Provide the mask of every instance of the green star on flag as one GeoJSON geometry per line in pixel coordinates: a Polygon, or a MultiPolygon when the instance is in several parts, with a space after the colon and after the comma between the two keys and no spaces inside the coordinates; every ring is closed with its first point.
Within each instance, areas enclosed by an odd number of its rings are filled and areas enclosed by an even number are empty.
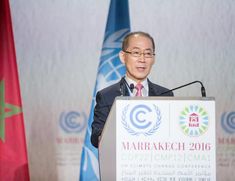
{"type": "Polygon", "coordinates": [[[21,107],[14,105],[6,103],[5,104],[4,93],[5,93],[4,86],[4,82],[2,79],[0,82],[0,138],[3,142],[5,139],[5,124],[6,118],[16,115],[22,112],[22,111],[21,107]]]}

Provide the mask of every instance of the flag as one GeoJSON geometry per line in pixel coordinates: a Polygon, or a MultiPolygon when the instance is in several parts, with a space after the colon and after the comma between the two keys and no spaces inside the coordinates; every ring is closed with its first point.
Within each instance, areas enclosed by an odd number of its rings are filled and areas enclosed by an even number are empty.
{"type": "Polygon", "coordinates": [[[16,59],[13,36],[9,2],[8,0],[1,0],[0,3],[0,181],[28,181],[29,179],[28,162],[27,157],[25,136],[23,118],[21,101],[17,68],[16,59]]]}
{"type": "Polygon", "coordinates": [[[120,52],[123,39],[130,31],[129,8],[128,4],[128,0],[111,0],[110,4],[108,17],[105,31],[105,35],[101,54],[95,86],[94,90],[89,119],[82,152],[80,171],[80,181],[95,181],[99,180],[98,150],[92,146],[90,141],[91,131],[91,125],[93,121],[94,108],[95,104],[95,98],[97,91],[110,85],[120,80],[125,73],[125,66],[120,62],[118,54],[120,52]]]}

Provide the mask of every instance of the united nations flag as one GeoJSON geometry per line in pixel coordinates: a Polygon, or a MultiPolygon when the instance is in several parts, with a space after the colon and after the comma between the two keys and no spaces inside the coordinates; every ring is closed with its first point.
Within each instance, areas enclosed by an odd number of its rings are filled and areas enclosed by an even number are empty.
{"type": "Polygon", "coordinates": [[[87,130],[83,147],[81,160],[80,171],[80,181],[96,181],[100,179],[99,176],[98,153],[97,149],[91,145],[90,141],[91,131],[91,124],[93,120],[93,112],[95,104],[95,96],[97,91],[110,85],[116,82],[125,74],[125,69],[124,65],[120,61],[118,55],[121,49],[121,45],[122,41],[126,34],[130,32],[130,26],[129,13],[128,0],[111,0],[105,34],[100,61],[98,69],[97,77],[93,95],[92,105],[88,122],[87,130]]]}

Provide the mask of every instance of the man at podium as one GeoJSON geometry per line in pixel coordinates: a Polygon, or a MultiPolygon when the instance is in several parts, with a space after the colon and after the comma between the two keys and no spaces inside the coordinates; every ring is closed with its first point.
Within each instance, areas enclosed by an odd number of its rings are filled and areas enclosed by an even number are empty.
{"type": "MultiPolygon", "coordinates": [[[[154,40],[148,33],[142,32],[130,32],[124,39],[122,45],[122,49],[119,54],[120,61],[126,66],[126,74],[119,82],[101,90],[97,92],[96,99],[96,105],[94,111],[94,119],[92,124],[92,128],[91,141],[92,145],[98,148],[99,138],[102,132],[105,123],[115,98],[115,97],[120,96],[158,96],[162,93],[168,91],[168,89],[153,83],[147,78],[155,61],[155,45],[154,40]]],[[[173,96],[173,92],[171,91],[161,96],[173,96]]]]}

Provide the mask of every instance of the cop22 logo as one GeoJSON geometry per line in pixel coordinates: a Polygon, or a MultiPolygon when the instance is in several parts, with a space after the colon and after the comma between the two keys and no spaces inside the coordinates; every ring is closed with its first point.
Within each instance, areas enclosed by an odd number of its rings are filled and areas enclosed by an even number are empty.
{"type": "Polygon", "coordinates": [[[134,106],[131,109],[129,104],[123,109],[122,114],[122,122],[123,126],[131,135],[135,135],[137,136],[142,134],[146,136],[152,135],[152,134],[156,132],[159,127],[161,123],[161,113],[159,109],[156,105],[152,104],[154,105],[151,107],[147,105],[142,104],[134,106]]]}
{"type": "Polygon", "coordinates": [[[179,118],[179,124],[181,129],[185,135],[192,137],[196,137],[200,136],[205,133],[208,129],[209,125],[209,119],[207,111],[202,107],[197,105],[188,105],[190,106],[185,106],[185,107],[181,112],[179,118]]]}
{"type": "Polygon", "coordinates": [[[71,111],[67,113],[63,112],[61,113],[60,120],[59,119],[60,126],[65,132],[70,133],[78,133],[82,131],[85,127],[86,126],[86,122],[87,118],[85,113],[83,111],[82,113],[74,111],[71,111]]]}

